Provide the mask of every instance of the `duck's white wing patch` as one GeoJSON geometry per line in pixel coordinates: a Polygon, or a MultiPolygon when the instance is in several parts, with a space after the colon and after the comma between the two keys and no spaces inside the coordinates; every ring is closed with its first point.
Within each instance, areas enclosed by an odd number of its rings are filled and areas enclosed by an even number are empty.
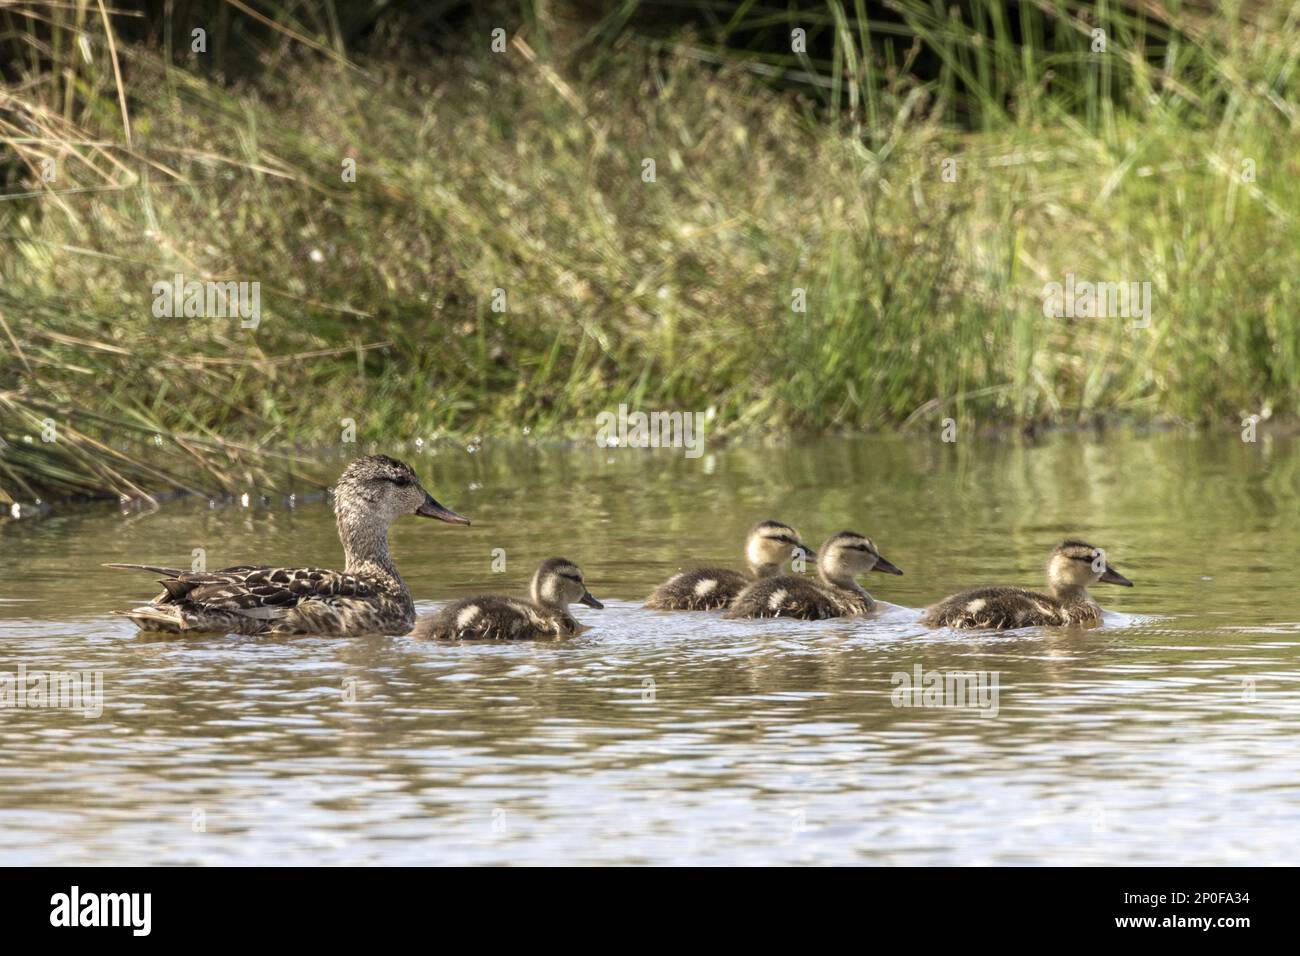
{"type": "Polygon", "coordinates": [[[787,589],[779,588],[773,591],[768,600],[768,609],[775,611],[781,609],[788,595],[787,589]]]}
{"type": "Polygon", "coordinates": [[[695,595],[702,598],[715,591],[718,585],[718,581],[713,578],[706,578],[701,580],[695,585],[694,592],[695,595]]]}
{"type": "Polygon", "coordinates": [[[965,609],[966,613],[971,614],[976,614],[983,610],[987,605],[987,601],[984,599],[976,599],[969,602],[965,609]]]}
{"type": "Polygon", "coordinates": [[[464,628],[470,625],[481,613],[481,608],[477,605],[472,604],[460,610],[456,619],[456,624],[457,628],[464,628]]]}

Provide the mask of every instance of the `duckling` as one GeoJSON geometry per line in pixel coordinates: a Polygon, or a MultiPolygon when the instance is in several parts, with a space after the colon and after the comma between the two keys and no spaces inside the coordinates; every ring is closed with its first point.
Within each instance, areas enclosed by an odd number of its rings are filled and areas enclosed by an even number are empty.
{"type": "Polygon", "coordinates": [[[216,632],[246,635],[273,634],[313,634],[347,636],[371,633],[404,635],[416,621],[413,601],[389,554],[387,534],[390,523],[402,515],[410,514],[468,526],[470,520],[438,503],[421,485],[411,466],[382,454],[358,458],[346,468],[334,489],[337,526],[345,557],[345,571],[242,565],[215,571],[190,571],[136,564],[111,564],[107,567],[144,570],[163,575],[164,592],[147,605],[118,613],[131,619],[141,630],[165,632],[216,632]]]}
{"type": "Polygon", "coordinates": [[[554,557],[543,562],[532,578],[529,601],[503,596],[484,596],[457,600],[419,619],[411,636],[423,639],[453,640],[474,639],[518,640],[566,637],[578,633],[583,627],[567,610],[567,604],[579,603],[599,610],[604,605],[592,596],[586,588],[581,571],[575,564],[561,557],[554,557]]]}
{"type": "Polygon", "coordinates": [[[1070,539],[1062,542],[1050,554],[1045,568],[1050,594],[1009,586],[982,587],[955,594],[927,608],[920,623],[933,627],[1005,629],[1041,625],[1072,625],[1093,626],[1101,623],[1102,609],[1089,595],[1087,586],[1101,582],[1133,587],[1133,583],[1109,565],[1104,551],[1080,540],[1070,539]]]}
{"type": "Polygon", "coordinates": [[[645,607],[651,609],[676,610],[712,610],[727,607],[743,589],[754,581],[778,574],[784,561],[800,557],[814,560],[817,554],[804,545],[799,534],[792,526],[768,519],[757,524],[748,533],[745,552],[750,575],[724,568],[699,568],[678,573],[659,586],[646,600],[645,607]]]}
{"type": "Polygon", "coordinates": [[[871,571],[902,575],[902,571],[883,557],[869,537],[851,531],[842,531],[830,537],[822,544],[817,562],[820,584],[792,575],[768,577],[749,585],[735,599],[724,618],[759,618],[790,617],[812,620],[867,614],[876,607],[874,600],[855,580],[857,575],[871,571]]]}

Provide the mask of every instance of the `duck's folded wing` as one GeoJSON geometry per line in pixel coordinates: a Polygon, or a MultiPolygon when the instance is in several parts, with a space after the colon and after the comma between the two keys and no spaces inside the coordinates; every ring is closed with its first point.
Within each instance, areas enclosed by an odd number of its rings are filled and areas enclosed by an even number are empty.
{"type": "Polygon", "coordinates": [[[277,618],[306,600],[344,597],[372,598],[378,594],[375,586],[350,574],[324,569],[238,566],[211,572],[186,572],[162,582],[171,600],[188,602],[214,610],[225,611],[259,619],[277,618]]]}

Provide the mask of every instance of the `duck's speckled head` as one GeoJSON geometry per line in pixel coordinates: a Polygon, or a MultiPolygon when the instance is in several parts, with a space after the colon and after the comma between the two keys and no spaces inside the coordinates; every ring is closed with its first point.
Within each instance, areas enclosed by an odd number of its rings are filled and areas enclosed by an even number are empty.
{"type": "Polygon", "coordinates": [[[405,463],[385,455],[371,455],[354,460],[344,471],[335,487],[335,510],[342,524],[371,523],[385,527],[398,517],[409,514],[432,518],[455,524],[469,525],[471,520],[439,504],[422,486],[413,469],[405,463]]]}
{"type": "Polygon", "coordinates": [[[792,526],[776,521],[768,520],[757,523],[749,533],[746,545],[746,561],[757,576],[768,576],[778,573],[782,566],[801,556],[804,560],[815,560],[817,556],[813,550],[804,545],[800,535],[792,526]]]}
{"type": "Polygon", "coordinates": [[[1085,588],[1095,583],[1111,583],[1129,587],[1133,586],[1132,582],[1116,571],[1108,562],[1105,551],[1080,540],[1068,539],[1059,544],[1052,552],[1047,562],[1047,581],[1054,590],[1085,588]]]}
{"type": "Polygon", "coordinates": [[[561,557],[554,557],[543,562],[533,577],[531,588],[531,596],[534,603],[565,609],[569,604],[580,603],[599,610],[604,605],[592,596],[586,588],[581,571],[577,565],[561,557]]]}
{"type": "Polygon", "coordinates": [[[882,556],[872,540],[864,535],[851,531],[842,531],[830,537],[822,544],[818,561],[818,571],[826,582],[841,584],[852,581],[857,575],[871,571],[902,575],[902,571],[882,556]]]}

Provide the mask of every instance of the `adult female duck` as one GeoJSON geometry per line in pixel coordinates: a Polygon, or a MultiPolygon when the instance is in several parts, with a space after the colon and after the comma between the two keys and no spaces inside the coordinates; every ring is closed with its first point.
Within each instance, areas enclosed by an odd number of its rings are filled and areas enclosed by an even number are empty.
{"type": "Polygon", "coordinates": [[[398,635],[409,632],[415,621],[414,603],[388,552],[388,526],[406,513],[467,526],[469,519],[439,504],[423,487],[409,465],[384,455],[372,455],[355,460],[345,469],[334,490],[337,525],[345,556],[345,570],[240,565],[216,571],[189,571],[135,564],[112,564],[108,567],[144,570],[163,575],[164,592],[149,604],[119,613],[131,619],[141,630],[168,632],[214,632],[244,634],[315,634],[349,636],[371,633],[398,635]]]}

